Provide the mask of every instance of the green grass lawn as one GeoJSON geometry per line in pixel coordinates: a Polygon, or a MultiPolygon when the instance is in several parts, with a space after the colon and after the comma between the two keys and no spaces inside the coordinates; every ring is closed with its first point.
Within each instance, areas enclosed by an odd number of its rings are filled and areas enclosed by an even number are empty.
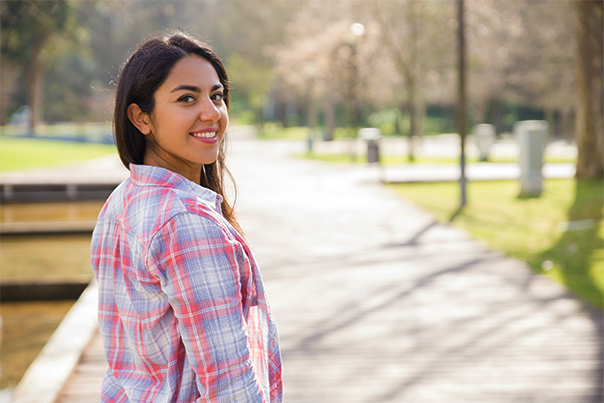
{"type": "MultiPolygon", "coordinates": [[[[604,188],[602,180],[555,179],[545,181],[543,194],[537,198],[519,198],[519,185],[517,181],[469,182],[468,187],[468,205],[452,219],[453,224],[467,230],[474,238],[484,242],[490,247],[524,261],[537,273],[543,273],[562,283],[574,294],[600,308],[604,307],[604,229],[603,220],[604,188]]],[[[440,222],[449,222],[459,206],[459,185],[455,183],[419,183],[388,185],[398,195],[413,201],[427,210],[440,222]]]]}
{"type": "MultiPolygon", "coordinates": [[[[50,137],[58,138],[99,139],[106,139],[111,137],[112,130],[110,122],[101,122],[99,123],[61,123],[48,125],[44,124],[38,125],[36,129],[36,136],[41,138],[50,137]]],[[[6,125],[0,127],[0,134],[10,136],[23,136],[27,131],[26,127],[18,126],[6,125]]]]}
{"type": "Polygon", "coordinates": [[[260,129],[258,137],[264,140],[282,139],[293,140],[304,140],[308,138],[309,129],[306,127],[293,127],[283,128],[279,125],[274,123],[265,123],[260,129]]]}
{"type": "Polygon", "coordinates": [[[0,171],[8,171],[29,168],[51,166],[66,163],[80,161],[115,153],[115,146],[111,145],[86,143],[42,139],[36,138],[18,138],[7,136],[0,136],[0,171]]]}
{"type": "MultiPolygon", "coordinates": [[[[326,162],[337,163],[367,163],[367,157],[365,153],[357,155],[355,160],[352,161],[350,154],[328,154],[306,153],[296,154],[294,157],[306,159],[314,159],[326,162]]],[[[416,156],[413,163],[420,163],[459,164],[459,157],[432,157],[416,156]]],[[[399,164],[412,163],[407,156],[399,156],[387,155],[381,157],[381,163],[385,165],[394,165],[399,164]]],[[[545,163],[576,163],[576,158],[564,158],[545,155],[544,160],[545,163]]],[[[498,163],[517,163],[517,158],[496,158],[488,160],[489,162],[498,163]]],[[[478,158],[467,158],[467,163],[479,162],[478,158]]]]}

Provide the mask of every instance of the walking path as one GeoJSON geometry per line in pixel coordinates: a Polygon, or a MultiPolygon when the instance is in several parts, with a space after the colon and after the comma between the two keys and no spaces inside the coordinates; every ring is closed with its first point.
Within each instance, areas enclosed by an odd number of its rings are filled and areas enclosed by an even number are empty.
{"type": "Polygon", "coordinates": [[[592,314],[548,279],[533,275],[527,266],[487,249],[453,226],[437,224],[427,213],[397,197],[375,182],[376,171],[292,160],[263,143],[252,143],[235,150],[235,176],[240,179],[242,220],[265,277],[282,340],[287,402],[407,402],[488,403],[527,402],[593,403],[602,401],[602,315],[592,314]]]}
{"type": "MultiPolygon", "coordinates": [[[[379,172],[371,168],[334,165],[291,159],[285,155],[300,143],[241,141],[232,142],[231,166],[239,187],[239,210],[243,227],[260,266],[280,333],[284,364],[285,399],[287,403],[384,402],[441,403],[602,403],[602,315],[581,304],[545,277],[533,275],[526,265],[485,248],[461,230],[435,222],[430,215],[378,185],[379,172]]],[[[101,379],[105,368],[98,339],[95,335],[58,402],[97,402],[101,379]]]]}

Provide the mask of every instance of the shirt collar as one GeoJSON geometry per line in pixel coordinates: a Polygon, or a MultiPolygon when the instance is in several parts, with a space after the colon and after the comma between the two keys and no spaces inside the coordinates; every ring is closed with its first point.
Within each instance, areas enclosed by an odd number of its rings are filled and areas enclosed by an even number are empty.
{"type": "Polygon", "coordinates": [[[159,186],[182,190],[191,193],[212,205],[219,211],[221,210],[220,206],[224,198],[215,192],[189,180],[182,176],[167,169],[155,166],[145,165],[130,164],[129,168],[131,180],[137,185],[142,186],[159,186]]]}

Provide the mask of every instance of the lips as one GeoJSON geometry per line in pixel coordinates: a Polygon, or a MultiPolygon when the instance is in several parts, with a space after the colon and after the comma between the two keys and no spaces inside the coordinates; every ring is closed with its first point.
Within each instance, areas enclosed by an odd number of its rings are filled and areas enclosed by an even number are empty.
{"type": "Polygon", "coordinates": [[[197,140],[204,143],[213,144],[218,141],[218,128],[209,128],[207,129],[200,130],[193,132],[188,133],[197,140]]]}
{"type": "Polygon", "coordinates": [[[194,137],[198,138],[209,139],[215,138],[217,135],[217,131],[218,130],[214,129],[210,131],[201,131],[188,133],[194,137]]]}

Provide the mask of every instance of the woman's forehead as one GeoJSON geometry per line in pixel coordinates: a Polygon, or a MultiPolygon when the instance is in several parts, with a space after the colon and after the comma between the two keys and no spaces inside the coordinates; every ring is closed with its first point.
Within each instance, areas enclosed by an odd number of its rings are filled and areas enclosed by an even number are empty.
{"type": "Polygon", "coordinates": [[[203,89],[206,87],[213,87],[220,84],[220,80],[214,66],[206,59],[196,55],[189,55],[179,61],[175,64],[163,85],[160,87],[165,87],[164,90],[171,91],[178,86],[187,85],[197,86],[203,89]]]}

